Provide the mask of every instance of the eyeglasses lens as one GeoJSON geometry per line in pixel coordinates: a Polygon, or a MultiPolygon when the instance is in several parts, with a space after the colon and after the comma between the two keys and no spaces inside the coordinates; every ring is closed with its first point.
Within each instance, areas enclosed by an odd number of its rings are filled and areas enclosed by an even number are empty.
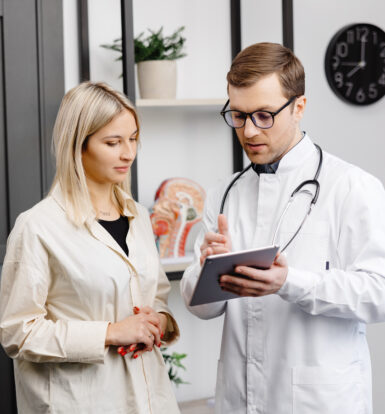
{"type": "Polygon", "coordinates": [[[245,121],[245,116],[242,112],[236,111],[227,111],[225,114],[225,119],[228,125],[235,128],[239,128],[242,127],[245,121]]]}
{"type": "Polygon", "coordinates": [[[257,127],[264,129],[272,127],[273,123],[273,118],[271,114],[267,112],[259,111],[258,112],[254,112],[252,115],[254,123],[257,127]]]}
{"type": "MultiPolygon", "coordinates": [[[[225,112],[225,119],[228,125],[235,128],[240,128],[244,126],[247,116],[245,113],[238,111],[231,111],[233,110],[225,112]]],[[[252,114],[253,122],[256,126],[260,128],[265,129],[272,127],[273,123],[273,118],[271,114],[267,112],[261,111],[257,111],[252,114]]]]}

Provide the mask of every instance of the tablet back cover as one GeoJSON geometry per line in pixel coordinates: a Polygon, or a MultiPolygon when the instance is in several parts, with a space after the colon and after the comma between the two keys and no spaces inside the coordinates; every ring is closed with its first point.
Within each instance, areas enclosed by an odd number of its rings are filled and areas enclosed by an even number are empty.
{"type": "Polygon", "coordinates": [[[201,270],[192,298],[189,306],[193,306],[241,297],[232,293],[223,291],[220,287],[219,282],[219,277],[224,274],[235,274],[234,269],[236,266],[241,265],[263,269],[267,269],[271,266],[279,248],[278,246],[268,246],[268,247],[216,255],[207,257],[201,270]]]}

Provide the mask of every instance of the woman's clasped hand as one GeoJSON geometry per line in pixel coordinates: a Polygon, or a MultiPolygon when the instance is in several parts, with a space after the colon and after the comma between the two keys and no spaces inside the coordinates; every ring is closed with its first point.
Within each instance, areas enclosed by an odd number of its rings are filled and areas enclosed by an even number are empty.
{"type": "Polygon", "coordinates": [[[167,318],[164,314],[156,312],[150,306],[145,306],[141,308],[135,307],[133,309],[134,315],[128,317],[116,323],[110,323],[107,329],[106,342],[107,346],[113,345],[118,347],[117,352],[124,357],[127,353],[132,353],[132,358],[136,358],[145,352],[152,351],[154,346],[160,347],[164,332],[167,326],[167,318]]]}

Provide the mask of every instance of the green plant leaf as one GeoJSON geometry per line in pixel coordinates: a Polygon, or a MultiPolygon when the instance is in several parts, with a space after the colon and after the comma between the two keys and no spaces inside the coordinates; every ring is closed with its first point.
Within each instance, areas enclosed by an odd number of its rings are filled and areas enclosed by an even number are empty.
{"type": "MultiPolygon", "coordinates": [[[[183,57],[187,55],[183,51],[186,39],[181,35],[185,28],[184,26],[179,27],[175,32],[168,36],[163,36],[163,25],[159,30],[155,31],[148,29],[149,34],[143,38],[144,32],[140,33],[134,40],[135,60],[136,63],[148,60],[175,60],[183,57]]],[[[102,47],[122,54],[122,43],[121,38],[113,40],[113,44],[103,44],[102,47]]],[[[115,60],[121,60],[121,56],[120,56],[115,60]]]]}
{"type": "Polygon", "coordinates": [[[180,361],[188,356],[185,353],[181,354],[174,352],[171,354],[167,353],[167,348],[161,348],[161,352],[166,365],[168,368],[168,375],[170,380],[177,386],[181,384],[188,384],[188,382],[183,381],[183,379],[178,376],[178,369],[180,368],[186,370],[185,366],[180,361]]]}

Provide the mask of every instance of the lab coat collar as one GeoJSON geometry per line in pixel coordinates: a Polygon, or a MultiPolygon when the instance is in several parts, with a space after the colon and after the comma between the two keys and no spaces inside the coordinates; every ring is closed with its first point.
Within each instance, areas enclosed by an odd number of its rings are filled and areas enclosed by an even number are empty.
{"type": "MultiPolygon", "coordinates": [[[[136,204],[131,195],[130,195],[120,188],[116,186],[116,195],[119,200],[123,206],[123,215],[127,216],[130,219],[136,217],[138,213],[137,210],[136,204]]],[[[66,211],[66,204],[65,199],[59,183],[51,190],[50,194],[63,210],[66,211]]],[[[84,212],[84,219],[85,223],[89,225],[96,220],[96,215],[94,211],[84,212]]]]}
{"type": "MultiPolygon", "coordinates": [[[[111,235],[103,226],[99,224],[96,218],[95,212],[84,213],[85,226],[95,238],[99,240],[116,252],[126,261],[128,261],[127,255],[116,241],[111,235]]],[[[123,214],[131,220],[137,216],[137,210],[135,202],[131,196],[123,190],[116,186],[116,196],[121,199],[123,206],[124,204],[123,214]]],[[[60,186],[58,183],[53,189],[50,194],[63,210],[66,211],[66,203],[60,186]]]]}
{"type": "Polygon", "coordinates": [[[309,136],[305,132],[305,136],[281,159],[276,174],[286,173],[294,169],[303,164],[305,160],[316,152],[317,150],[309,136]]]}

